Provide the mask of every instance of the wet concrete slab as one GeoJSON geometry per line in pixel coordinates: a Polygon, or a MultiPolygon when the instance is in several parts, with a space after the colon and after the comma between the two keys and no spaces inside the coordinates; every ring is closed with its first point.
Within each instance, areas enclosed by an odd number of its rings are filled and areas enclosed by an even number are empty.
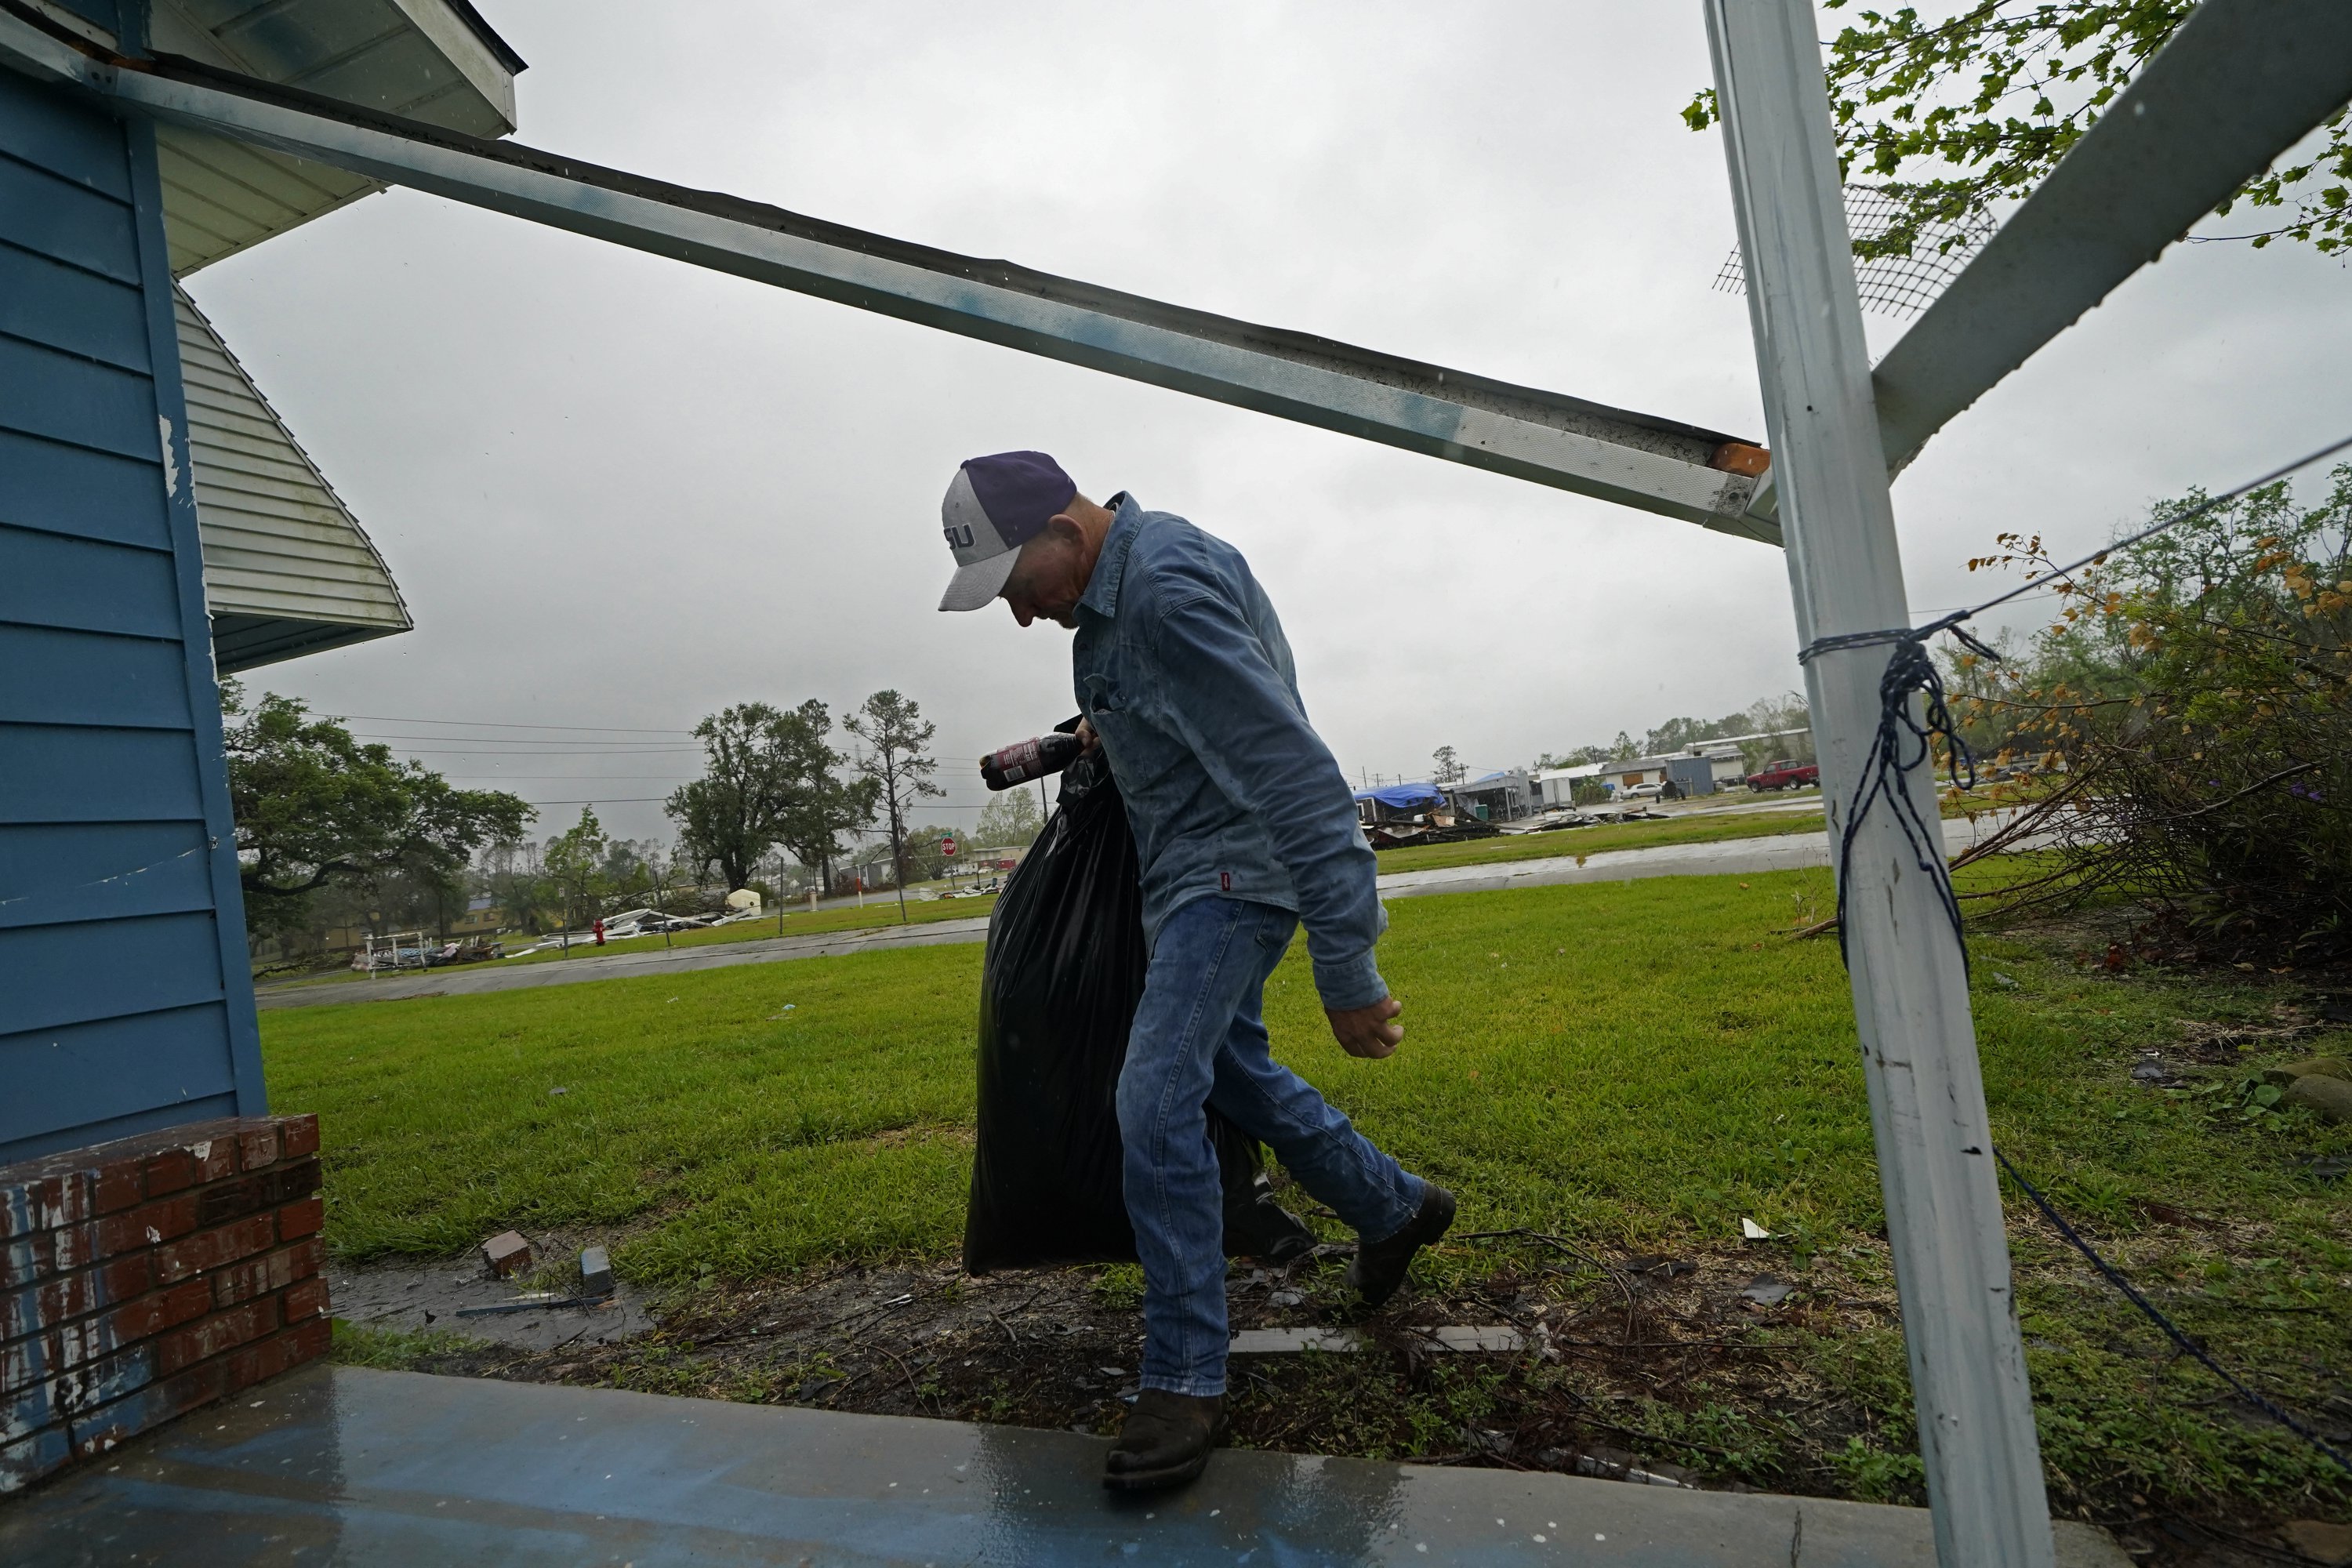
{"type": "MultiPolygon", "coordinates": [[[[1105,1442],[1077,1435],[346,1368],[310,1367],[126,1446],[112,1456],[0,1506],[0,1560],[16,1568],[162,1563],[186,1565],[630,1564],[978,1564],[1045,1568],[1081,1563],[1204,1564],[1611,1564],[1683,1568],[1931,1568],[1928,1518],[1918,1510],[1767,1496],[1675,1490],[1564,1477],[1226,1451],[1189,1491],[1130,1500],[1104,1492],[1097,1481],[1105,1442]]],[[[2061,1526],[2059,1561],[2068,1568],[2120,1568],[2128,1559],[2087,1526],[2061,1526]]]]}

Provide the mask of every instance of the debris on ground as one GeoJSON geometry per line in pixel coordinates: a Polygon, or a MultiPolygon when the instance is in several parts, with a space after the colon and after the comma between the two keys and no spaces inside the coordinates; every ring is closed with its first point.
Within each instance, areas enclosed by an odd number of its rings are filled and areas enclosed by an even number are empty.
{"type": "Polygon", "coordinates": [[[454,1315],[461,1319],[541,1310],[563,1309],[593,1306],[597,1303],[586,1298],[555,1291],[539,1291],[528,1293],[505,1301],[460,1307],[454,1315]]]}
{"type": "Polygon", "coordinates": [[[530,1244],[520,1233],[510,1230],[493,1237],[482,1244],[480,1253],[486,1267],[497,1277],[506,1279],[529,1268],[534,1257],[530,1244]]]}
{"type": "Polygon", "coordinates": [[[615,1282],[607,1249],[600,1246],[585,1247],[580,1254],[581,1294],[586,1298],[600,1300],[611,1297],[614,1293],[615,1282]]]}
{"type": "Polygon", "coordinates": [[[2352,1080],[2319,1074],[2309,1074],[2297,1079],[2282,1092],[2279,1102],[2282,1106],[2299,1106],[2311,1110],[2323,1120],[2330,1121],[2352,1121],[2352,1080]]]}
{"type": "Polygon", "coordinates": [[[1759,1225],[1751,1218],[1743,1216],[1740,1223],[1743,1240],[1753,1241],[1770,1239],[1773,1234],[1759,1225]]]}
{"type": "MultiPolygon", "coordinates": [[[[1228,1353],[1234,1355],[1283,1354],[1314,1351],[1328,1352],[1356,1352],[1377,1347],[1374,1340],[1355,1329],[1310,1327],[1247,1329],[1234,1334],[1228,1353]]],[[[1396,1337],[1426,1351],[1467,1353],[1517,1353],[1527,1348],[1527,1336],[1514,1326],[1444,1325],[1428,1328],[1409,1328],[1398,1331],[1396,1337]]]]}
{"type": "Polygon", "coordinates": [[[2325,1568],[2345,1568],[2352,1563],[2352,1524],[2303,1519],[2284,1525],[2278,1533],[2283,1541],[2304,1558],[2325,1568]]]}

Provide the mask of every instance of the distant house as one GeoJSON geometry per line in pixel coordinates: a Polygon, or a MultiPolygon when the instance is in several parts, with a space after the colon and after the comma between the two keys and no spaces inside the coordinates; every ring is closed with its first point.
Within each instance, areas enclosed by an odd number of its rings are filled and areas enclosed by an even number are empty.
{"type": "Polygon", "coordinates": [[[1526,769],[1495,771],[1475,778],[1454,782],[1442,786],[1459,816],[1496,823],[1517,820],[1534,814],[1539,795],[1538,787],[1526,769]]]}
{"type": "Polygon", "coordinates": [[[491,897],[477,896],[469,900],[466,912],[449,923],[448,933],[456,937],[467,937],[494,933],[502,929],[506,914],[491,897]]]}
{"type": "Polygon", "coordinates": [[[1594,774],[1612,794],[1621,795],[1642,785],[1662,786],[1672,781],[1683,795],[1709,795],[1730,784],[1744,782],[1747,771],[1738,748],[1704,745],[1683,752],[1639,757],[1598,764],[1594,774]]]}
{"type": "Polygon", "coordinates": [[[1570,767],[1537,770],[1531,774],[1541,807],[1549,809],[1572,807],[1574,786],[1580,783],[1598,779],[1605,764],[1589,763],[1570,767]]]}
{"type": "Polygon", "coordinates": [[[1450,812],[1448,797],[1435,785],[1425,781],[1381,786],[1354,793],[1360,824],[1368,828],[1392,824],[1420,824],[1433,809],[1450,812]]]}

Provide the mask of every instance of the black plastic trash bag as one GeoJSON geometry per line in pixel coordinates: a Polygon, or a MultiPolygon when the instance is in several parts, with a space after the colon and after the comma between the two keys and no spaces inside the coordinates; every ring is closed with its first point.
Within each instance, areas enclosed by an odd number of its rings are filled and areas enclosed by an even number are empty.
{"type": "MultiPolygon", "coordinates": [[[[963,1251],[966,1271],[1076,1262],[1132,1261],[1138,1256],[1122,1194],[1122,1143],[1116,1113],[1116,1087],[1147,971],[1138,864],[1123,804],[1099,753],[1082,757],[1065,771],[1057,809],[1004,888],[990,920],[979,1026],[978,1138],[963,1251]]],[[[1274,1202],[1260,1174],[1256,1143],[1211,1108],[1207,1121],[1224,1178],[1226,1253],[1286,1261],[1314,1245],[1306,1226],[1274,1202]]]]}

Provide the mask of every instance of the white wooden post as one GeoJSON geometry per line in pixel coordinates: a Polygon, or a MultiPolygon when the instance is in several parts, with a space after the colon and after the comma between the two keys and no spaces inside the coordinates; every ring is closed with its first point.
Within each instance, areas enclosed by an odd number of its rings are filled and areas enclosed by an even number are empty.
{"type": "MultiPolygon", "coordinates": [[[[1853,998],[1940,1564],[2049,1568],[2054,1554],[1961,953],[1933,880],[1920,872],[1888,803],[1865,817],[1840,888],[1853,998]]],[[[1811,0],[1704,0],[1800,641],[1909,624],[1811,0]]],[[[1879,715],[1878,681],[1891,649],[1879,646],[1824,654],[1805,669],[1831,838],[1839,840],[1879,715]]],[[[1934,781],[1922,767],[1906,784],[1926,822],[1937,821],[1934,781]]]]}

